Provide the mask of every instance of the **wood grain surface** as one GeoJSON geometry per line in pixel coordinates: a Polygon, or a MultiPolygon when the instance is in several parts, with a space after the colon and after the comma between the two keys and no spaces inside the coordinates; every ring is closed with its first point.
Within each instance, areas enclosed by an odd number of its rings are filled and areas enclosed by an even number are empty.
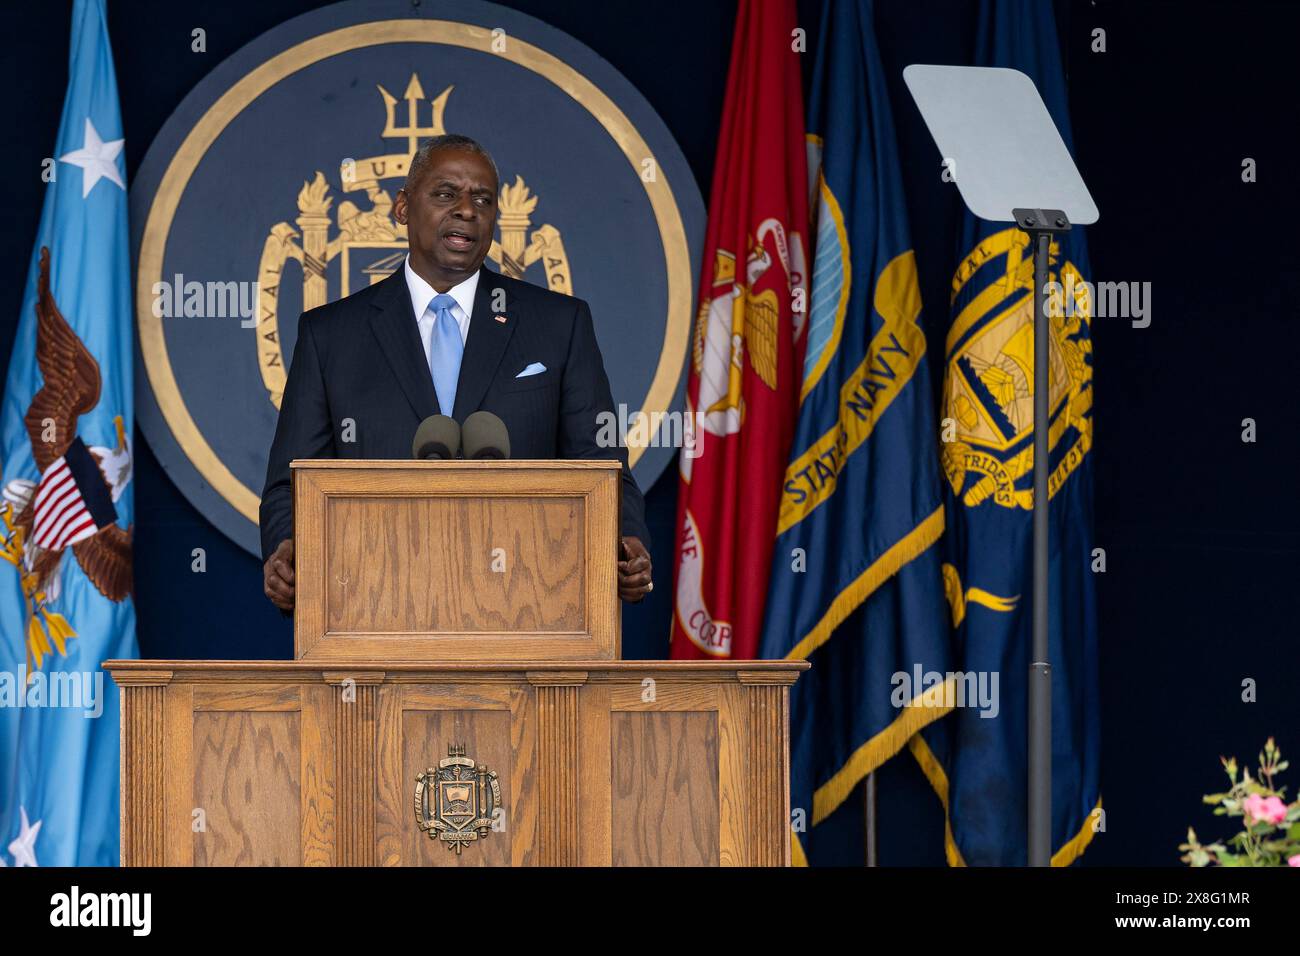
{"type": "Polygon", "coordinates": [[[333,499],[326,509],[326,618],[330,632],[540,633],[581,631],[584,627],[585,501],[580,497],[535,499],[452,497],[333,499]]]}
{"type": "Polygon", "coordinates": [[[193,834],[195,866],[223,866],[296,865],[301,862],[299,798],[301,793],[300,746],[297,713],[249,712],[202,712],[195,714],[193,727],[194,751],[193,786],[194,808],[202,811],[205,818],[204,828],[193,834]]]}
{"type": "Polygon", "coordinates": [[[611,727],[612,833],[612,863],[617,866],[716,866],[719,854],[719,818],[718,727],[715,713],[697,712],[647,711],[614,713],[611,727]]]}

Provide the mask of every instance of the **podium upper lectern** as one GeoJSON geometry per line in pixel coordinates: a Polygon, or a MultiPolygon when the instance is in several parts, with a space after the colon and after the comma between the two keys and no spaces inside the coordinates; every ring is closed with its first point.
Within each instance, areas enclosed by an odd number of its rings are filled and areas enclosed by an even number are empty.
{"type": "Polygon", "coordinates": [[[585,461],[295,461],[295,661],[109,661],[105,665],[121,688],[121,862],[131,865],[783,865],[789,863],[788,689],[807,664],[800,661],[620,661],[617,580],[620,474],[617,463],[585,461]]]}

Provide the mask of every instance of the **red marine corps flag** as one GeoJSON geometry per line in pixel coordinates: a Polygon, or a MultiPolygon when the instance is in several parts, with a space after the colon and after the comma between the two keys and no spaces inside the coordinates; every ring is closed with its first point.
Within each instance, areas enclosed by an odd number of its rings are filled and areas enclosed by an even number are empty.
{"type": "Polygon", "coordinates": [[[689,439],[681,455],[672,651],[673,658],[727,657],[745,660],[757,656],[781,492],[798,406],[806,301],[805,238],[808,220],[804,121],[794,0],[740,0],[720,138],[715,165],[687,397],[689,439]]]}

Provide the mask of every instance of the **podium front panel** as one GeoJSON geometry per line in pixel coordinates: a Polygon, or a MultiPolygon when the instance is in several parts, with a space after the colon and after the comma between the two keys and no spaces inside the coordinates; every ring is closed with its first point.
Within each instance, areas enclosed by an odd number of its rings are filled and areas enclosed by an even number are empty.
{"type": "Polygon", "coordinates": [[[421,462],[302,461],[294,463],[296,588],[295,647],[298,658],[344,660],[383,658],[393,660],[616,659],[619,653],[617,566],[621,481],[618,463],[581,461],[421,462]]]}
{"type": "Polygon", "coordinates": [[[788,691],[807,662],[600,661],[425,664],[390,662],[111,661],[105,664],[122,690],[122,861],[124,865],[239,866],[778,866],[790,863],[788,691]]]}

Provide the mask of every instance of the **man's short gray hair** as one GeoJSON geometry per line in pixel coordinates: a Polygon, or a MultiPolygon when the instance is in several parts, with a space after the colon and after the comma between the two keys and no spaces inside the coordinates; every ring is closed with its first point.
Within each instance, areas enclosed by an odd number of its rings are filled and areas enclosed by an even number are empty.
{"type": "Polygon", "coordinates": [[[449,133],[432,137],[415,152],[411,160],[404,188],[409,188],[410,183],[416,180],[427,166],[433,153],[446,149],[457,149],[467,151],[482,156],[492,168],[495,178],[500,182],[499,170],[490,153],[477,141],[467,136],[449,133]]]}

